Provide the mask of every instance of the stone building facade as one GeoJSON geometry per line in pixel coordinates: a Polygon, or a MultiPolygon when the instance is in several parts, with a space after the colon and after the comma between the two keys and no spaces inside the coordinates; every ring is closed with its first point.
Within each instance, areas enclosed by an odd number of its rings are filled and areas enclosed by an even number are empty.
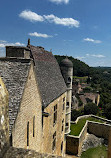
{"type": "MultiPolygon", "coordinates": [[[[60,70],[60,68],[55,58],[52,53],[47,51],[42,47],[36,47],[31,45],[29,40],[27,47],[23,47],[7,46],[6,49],[6,58],[0,58],[0,74],[4,82],[9,93],[9,128],[10,144],[14,147],[34,150],[38,152],[45,153],[55,154],[59,156],[64,156],[66,148],[66,133],[65,129],[66,125],[66,107],[67,99],[71,102],[71,88],[69,93],[65,82],[60,70]]],[[[71,65],[71,73],[73,71],[71,65]]],[[[70,121],[70,115],[69,116],[68,121],[70,121]]],[[[68,128],[70,132],[70,125],[68,128]]],[[[71,85],[72,78],[70,83],[71,85]]],[[[69,115],[70,111],[69,109],[69,115]]]]}
{"type": "Polygon", "coordinates": [[[0,79],[0,158],[2,158],[7,149],[9,145],[9,120],[8,109],[9,111],[8,106],[8,93],[6,88],[1,78],[0,79]]]}

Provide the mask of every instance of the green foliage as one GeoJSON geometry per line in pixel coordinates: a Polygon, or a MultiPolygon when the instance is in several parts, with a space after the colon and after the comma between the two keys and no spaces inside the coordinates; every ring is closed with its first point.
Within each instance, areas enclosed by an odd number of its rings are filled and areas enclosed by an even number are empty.
{"type": "Polygon", "coordinates": [[[106,104],[104,109],[104,113],[106,117],[107,118],[111,120],[111,103],[107,103],[109,104],[106,104]]]}
{"type": "Polygon", "coordinates": [[[81,158],[103,158],[101,157],[107,158],[107,154],[108,156],[107,151],[107,147],[103,145],[104,146],[99,146],[95,148],[91,148],[86,151],[82,153],[81,158]]]}
{"type": "Polygon", "coordinates": [[[96,115],[98,113],[99,109],[97,105],[93,103],[87,103],[84,108],[84,113],[85,115],[92,114],[96,115]]]}
{"type": "Polygon", "coordinates": [[[79,103],[78,105],[80,108],[83,104],[83,103],[80,98],[78,94],[76,94],[76,98],[77,98],[79,103]]]}
{"type": "Polygon", "coordinates": [[[84,93],[87,93],[92,92],[92,88],[90,87],[85,87],[83,90],[84,93]]]}
{"type": "Polygon", "coordinates": [[[81,112],[74,109],[73,111],[72,109],[71,116],[71,121],[75,121],[77,118],[77,117],[81,116],[81,112]]]}

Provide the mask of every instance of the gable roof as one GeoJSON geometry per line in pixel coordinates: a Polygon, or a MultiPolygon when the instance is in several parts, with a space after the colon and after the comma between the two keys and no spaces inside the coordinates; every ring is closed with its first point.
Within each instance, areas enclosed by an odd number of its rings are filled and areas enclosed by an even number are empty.
{"type": "Polygon", "coordinates": [[[58,64],[55,58],[52,53],[44,50],[45,49],[41,47],[37,47],[30,45],[29,46],[30,50],[31,50],[33,60],[34,58],[35,68],[35,73],[38,83],[38,84],[40,91],[43,103],[44,108],[48,106],[50,103],[61,95],[67,90],[66,85],[63,78],[58,64]]]}
{"type": "Polygon", "coordinates": [[[17,116],[18,111],[19,109],[22,96],[25,84],[27,79],[28,73],[30,66],[30,60],[23,60],[7,58],[1,58],[0,61],[0,75],[3,80],[3,81],[5,84],[9,94],[9,135],[11,135],[11,131],[17,116]]]}

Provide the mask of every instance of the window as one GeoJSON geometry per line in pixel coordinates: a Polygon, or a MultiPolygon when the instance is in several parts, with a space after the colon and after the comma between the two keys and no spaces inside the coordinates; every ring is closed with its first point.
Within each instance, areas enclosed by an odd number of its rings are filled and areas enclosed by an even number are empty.
{"type": "Polygon", "coordinates": [[[62,128],[61,132],[63,132],[64,128],[64,118],[62,121],[62,128]]]}
{"type": "Polygon", "coordinates": [[[71,78],[69,77],[68,76],[67,83],[71,83],[71,78]]]}
{"type": "Polygon", "coordinates": [[[67,102],[67,107],[69,107],[69,102],[67,102]]]}
{"type": "Polygon", "coordinates": [[[70,126],[69,125],[68,121],[66,124],[66,127],[70,126]]]}
{"type": "Polygon", "coordinates": [[[65,96],[63,99],[63,103],[65,100],[65,96]]]}
{"type": "Polygon", "coordinates": [[[27,146],[29,146],[29,121],[27,124],[27,146]]]}
{"type": "Polygon", "coordinates": [[[55,125],[57,121],[57,103],[54,107],[54,114],[53,125],[55,125]]]}
{"type": "Polygon", "coordinates": [[[65,100],[65,96],[63,99],[63,111],[65,108],[65,102],[64,104],[65,100]]]}
{"type": "Polygon", "coordinates": [[[35,115],[33,118],[33,137],[35,137],[35,115]]]}
{"type": "Polygon", "coordinates": [[[61,144],[61,154],[63,151],[63,141],[61,144]]]}
{"type": "Polygon", "coordinates": [[[53,135],[53,140],[52,149],[53,151],[56,147],[56,131],[53,135]]]}

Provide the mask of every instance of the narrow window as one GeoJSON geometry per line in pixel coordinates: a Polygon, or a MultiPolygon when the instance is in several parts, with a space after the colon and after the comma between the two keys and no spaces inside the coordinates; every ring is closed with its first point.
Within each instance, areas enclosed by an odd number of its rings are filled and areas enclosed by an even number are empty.
{"type": "Polygon", "coordinates": [[[66,124],[66,127],[70,126],[69,125],[68,121],[66,124]]]}
{"type": "Polygon", "coordinates": [[[69,102],[67,102],[67,107],[69,107],[69,102]]]}
{"type": "Polygon", "coordinates": [[[57,103],[54,107],[54,116],[53,121],[53,125],[55,125],[57,121],[57,103]]]}
{"type": "Polygon", "coordinates": [[[33,137],[35,137],[35,115],[33,118],[33,137]]]}
{"type": "Polygon", "coordinates": [[[53,140],[52,149],[53,151],[56,147],[56,131],[53,135],[53,140]]]}
{"type": "Polygon", "coordinates": [[[62,121],[62,128],[61,132],[63,132],[64,128],[64,118],[62,121]]]}
{"type": "Polygon", "coordinates": [[[63,99],[63,103],[65,100],[65,96],[63,99]]]}
{"type": "Polygon", "coordinates": [[[71,83],[71,79],[72,78],[68,77],[68,83],[71,83]]]}
{"type": "Polygon", "coordinates": [[[61,144],[61,154],[63,151],[63,141],[61,144]]]}
{"type": "Polygon", "coordinates": [[[29,146],[29,121],[27,124],[27,146],[29,146]]]}

